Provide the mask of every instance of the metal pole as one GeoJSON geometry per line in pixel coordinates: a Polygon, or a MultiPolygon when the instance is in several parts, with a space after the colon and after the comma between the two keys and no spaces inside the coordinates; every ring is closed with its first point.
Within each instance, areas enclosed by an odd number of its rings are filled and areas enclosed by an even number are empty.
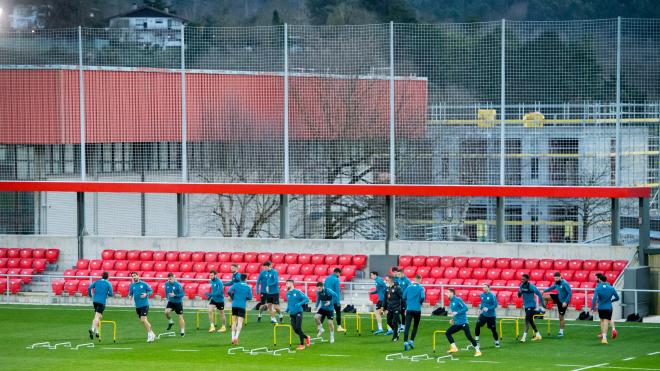
{"type": "Polygon", "coordinates": [[[620,238],[620,200],[617,198],[612,198],[611,201],[611,246],[617,246],[621,245],[620,238]]]}
{"type": "Polygon", "coordinates": [[[621,110],[621,34],[621,19],[620,15],[617,19],[617,39],[616,62],[616,121],[615,144],[615,185],[620,187],[621,183],[621,110]]]}
{"type": "Polygon", "coordinates": [[[280,197],[280,239],[285,239],[289,238],[289,222],[288,215],[289,199],[289,195],[285,194],[281,194],[280,197]]]}
{"type": "Polygon", "coordinates": [[[646,266],[647,264],[646,250],[650,247],[650,202],[649,198],[639,198],[639,253],[639,266],[646,266]]]}
{"type": "Polygon", "coordinates": [[[77,192],[77,227],[78,249],[78,259],[83,259],[84,255],[84,243],[83,238],[85,234],[85,209],[84,192],[77,192]]]}
{"type": "Polygon", "coordinates": [[[181,159],[182,179],[183,183],[188,181],[187,146],[187,110],[186,105],[187,101],[186,96],[186,84],[185,61],[185,34],[184,27],[182,24],[181,29],[181,118],[182,122],[181,143],[181,159]]]}
{"type": "Polygon", "coordinates": [[[84,82],[82,36],[82,29],[80,25],[78,28],[78,41],[79,63],[79,104],[80,126],[80,162],[81,180],[86,181],[86,166],[85,121],[85,103],[84,82]]]}
{"type": "MultiPolygon", "coordinates": [[[[396,184],[396,163],[395,130],[395,82],[394,59],[394,23],[390,21],[390,38],[389,42],[390,50],[390,67],[389,90],[389,114],[390,118],[389,133],[389,174],[389,184],[396,184]]],[[[395,196],[386,196],[386,230],[385,255],[389,255],[389,243],[396,238],[396,218],[396,203],[395,196]]]]}
{"type": "Polygon", "coordinates": [[[186,211],[187,209],[187,198],[185,194],[177,194],[177,237],[187,237],[187,220],[188,220],[186,211]]]}
{"type": "Polygon", "coordinates": [[[500,185],[505,185],[505,116],[506,110],[505,106],[506,102],[505,98],[506,94],[505,75],[505,19],[502,19],[501,24],[501,84],[500,117],[500,185]]]}
{"type": "Polygon", "coordinates": [[[496,242],[501,243],[505,242],[505,216],[504,197],[496,197],[496,242]]]}
{"type": "MultiPolygon", "coordinates": [[[[289,103],[289,82],[288,59],[288,24],[285,22],[284,27],[284,87],[283,97],[284,105],[283,109],[284,115],[283,119],[284,123],[283,144],[284,142],[284,183],[290,183],[289,164],[289,111],[288,107],[289,103]]],[[[280,239],[285,239],[289,238],[289,195],[282,194],[280,197],[280,239]]]]}
{"type": "Polygon", "coordinates": [[[385,212],[386,216],[386,225],[385,248],[385,255],[389,255],[389,243],[395,239],[395,227],[394,202],[394,196],[386,196],[385,198],[386,204],[386,208],[385,212]]]}

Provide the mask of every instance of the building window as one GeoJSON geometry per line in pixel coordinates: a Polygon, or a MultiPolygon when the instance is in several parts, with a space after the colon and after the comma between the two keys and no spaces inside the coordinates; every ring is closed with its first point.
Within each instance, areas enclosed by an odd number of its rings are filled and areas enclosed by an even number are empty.
{"type": "Polygon", "coordinates": [[[531,165],[530,178],[535,180],[539,178],[539,158],[535,157],[531,158],[531,165]]]}
{"type": "Polygon", "coordinates": [[[34,178],[34,157],[35,155],[33,146],[29,146],[19,145],[16,149],[16,171],[18,179],[30,179],[34,178]]]}
{"type": "Polygon", "coordinates": [[[466,213],[466,222],[464,225],[464,235],[471,241],[477,241],[484,242],[488,240],[487,210],[487,206],[470,206],[466,213]]]}
{"type": "Polygon", "coordinates": [[[505,232],[505,237],[507,241],[514,242],[522,242],[522,207],[520,206],[505,207],[505,217],[506,221],[505,232]]]}
{"type": "Polygon", "coordinates": [[[648,149],[649,153],[651,153],[648,157],[648,164],[647,183],[657,184],[659,180],[659,176],[660,156],[657,154],[660,150],[660,138],[656,136],[649,136],[648,143],[648,149]]]}
{"type": "Polygon", "coordinates": [[[488,142],[484,139],[466,139],[461,141],[459,150],[460,160],[460,170],[459,178],[461,184],[481,184],[488,179],[488,160],[487,156],[488,142]]]}
{"type": "Polygon", "coordinates": [[[518,185],[522,184],[522,164],[521,162],[522,158],[518,155],[522,154],[522,143],[521,139],[514,139],[505,139],[505,151],[507,156],[505,162],[505,181],[507,185],[518,185]]]}
{"type": "Polygon", "coordinates": [[[579,168],[579,140],[576,138],[563,138],[559,139],[549,139],[549,150],[550,158],[548,171],[551,185],[574,185],[578,184],[579,168]]]}
{"type": "Polygon", "coordinates": [[[531,218],[530,238],[530,242],[538,242],[539,240],[539,228],[538,221],[539,219],[537,215],[532,215],[531,218]]]}
{"type": "Polygon", "coordinates": [[[577,226],[578,218],[578,211],[577,206],[549,206],[549,218],[550,224],[548,230],[548,238],[550,243],[576,243],[578,240],[578,230],[577,226]]]}

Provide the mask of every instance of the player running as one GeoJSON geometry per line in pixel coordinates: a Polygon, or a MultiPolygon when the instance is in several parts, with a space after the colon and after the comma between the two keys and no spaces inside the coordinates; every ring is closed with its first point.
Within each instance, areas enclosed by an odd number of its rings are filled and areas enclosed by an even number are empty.
{"type": "Polygon", "coordinates": [[[102,319],[107,297],[112,297],[113,295],[112,285],[108,282],[109,272],[103,272],[101,279],[94,282],[88,287],[88,296],[92,297],[93,305],[95,313],[91,328],[89,331],[89,338],[93,340],[94,336],[99,337],[98,330],[99,323],[102,319]],[[94,291],[93,297],[92,295],[92,291],[94,291]]]}
{"type": "Polygon", "coordinates": [[[271,317],[271,323],[275,324],[277,322],[275,318],[275,312],[278,313],[280,324],[283,320],[283,316],[280,309],[279,302],[280,289],[279,288],[279,275],[277,271],[272,267],[272,263],[268,261],[263,264],[266,271],[266,282],[267,298],[266,300],[271,317]]]}
{"type": "Polygon", "coordinates": [[[323,326],[323,322],[327,317],[328,321],[328,326],[330,331],[329,338],[330,343],[334,343],[334,327],[333,318],[335,309],[334,305],[338,300],[338,295],[332,290],[324,286],[323,282],[317,282],[316,285],[317,290],[316,292],[317,298],[316,303],[317,313],[315,314],[315,318],[318,330],[317,337],[321,337],[324,331],[323,326]]]}
{"type": "Polygon", "coordinates": [[[147,332],[147,342],[153,342],[156,337],[152,330],[152,327],[148,320],[149,302],[148,298],[153,292],[152,288],[145,282],[142,282],[137,272],[131,272],[131,276],[133,280],[129,288],[129,297],[133,298],[136,308],[136,312],[144,326],[147,332]]]}
{"type": "Polygon", "coordinates": [[[600,335],[602,344],[608,344],[607,337],[608,328],[611,323],[612,327],[612,339],[616,338],[616,330],[614,329],[614,325],[612,321],[612,302],[618,301],[620,298],[616,291],[607,281],[607,277],[601,273],[596,274],[597,279],[597,283],[591,305],[591,310],[594,311],[597,303],[597,307],[600,320],[601,335],[600,335]]]}
{"type": "Polygon", "coordinates": [[[451,326],[446,330],[446,336],[450,344],[449,354],[458,352],[458,348],[455,343],[452,335],[457,332],[463,330],[467,338],[475,349],[475,357],[481,356],[480,348],[478,344],[471,334],[467,316],[468,307],[462,299],[455,295],[455,290],[451,288],[447,290],[446,294],[450,300],[450,311],[448,315],[453,318],[449,322],[451,326]]]}
{"type": "Polygon", "coordinates": [[[211,288],[211,292],[205,294],[209,300],[208,311],[208,316],[210,325],[208,333],[216,332],[215,322],[215,311],[216,309],[220,312],[222,326],[216,331],[222,333],[226,332],[226,320],[224,310],[225,303],[224,302],[224,287],[223,282],[219,279],[215,270],[211,270],[209,274],[211,288]]]}
{"type": "Polygon", "coordinates": [[[241,283],[241,273],[237,270],[239,270],[239,268],[238,264],[234,263],[233,263],[230,268],[232,275],[232,277],[230,281],[223,282],[224,287],[225,286],[231,286],[237,283],[241,283]]]}
{"type": "Polygon", "coordinates": [[[267,300],[268,295],[267,290],[267,279],[268,271],[266,270],[264,265],[262,265],[262,269],[259,274],[256,281],[256,291],[260,296],[259,311],[257,319],[257,323],[261,321],[262,315],[263,312],[268,309],[267,300]]]}
{"type": "MultiPolygon", "coordinates": [[[[387,287],[383,279],[379,277],[378,272],[372,271],[370,274],[370,278],[374,280],[375,284],[375,290],[369,293],[370,295],[377,294],[378,298],[376,305],[375,315],[378,327],[378,329],[372,334],[377,335],[384,333],[383,332],[381,315],[382,316],[384,309],[383,305],[385,293],[387,287]]],[[[391,334],[389,330],[387,335],[391,334]]]]}
{"type": "Polygon", "coordinates": [[[422,278],[419,274],[415,276],[414,281],[403,293],[403,300],[407,309],[406,312],[406,318],[404,334],[404,350],[414,349],[414,342],[421,317],[421,306],[425,298],[425,292],[420,283],[422,278]],[[408,336],[411,325],[411,322],[413,325],[412,334],[408,342],[408,336]]]}
{"type": "Polygon", "coordinates": [[[483,284],[483,291],[480,295],[481,302],[480,307],[480,312],[475,329],[475,340],[479,343],[481,327],[485,325],[492,331],[496,349],[500,347],[499,337],[496,328],[496,310],[498,303],[496,296],[490,291],[490,286],[487,284],[483,284]]]}
{"type": "Polygon", "coordinates": [[[545,293],[553,290],[557,290],[557,294],[550,294],[550,296],[557,307],[559,318],[559,330],[558,337],[564,337],[565,319],[565,315],[572,296],[572,291],[568,282],[563,279],[560,272],[554,272],[554,284],[543,291],[545,293]]]}
{"type": "Polygon", "coordinates": [[[246,283],[247,275],[242,273],[240,276],[240,282],[232,285],[228,291],[228,295],[232,300],[232,344],[238,345],[239,341],[239,337],[246,314],[246,309],[247,301],[252,300],[252,288],[246,283]]]}
{"type": "MultiPolygon", "coordinates": [[[[401,289],[403,291],[411,285],[411,281],[404,273],[403,269],[397,267],[393,267],[394,279],[395,281],[401,289]]],[[[406,310],[405,303],[403,301],[401,311],[401,327],[398,332],[403,332],[403,327],[405,324],[405,314],[406,310]]]]}
{"type": "Polygon", "coordinates": [[[328,276],[325,280],[324,286],[328,289],[334,292],[338,296],[333,305],[336,316],[337,327],[336,332],[347,332],[342,326],[341,315],[341,302],[340,304],[341,296],[341,287],[339,277],[341,274],[341,269],[337,267],[338,268],[334,268],[333,273],[328,276]]]}
{"type": "Polygon", "coordinates": [[[286,297],[288,303],[287,312],[289,313],[291,321],[291,325],[294,331],[300,337],[300,345],[295,349],[300,350],[304,350],[306,345],[308,348],[311,344],[311,338],[305,334],[302,329],[303,317],[303,305],[309,303],[309,299],[303,292],[298,289],[294,288],[294,280],[286,280],[286,286],[287,290],[286,297]]]}
{"type": "Polygon", "coordinates": [[[179,282],[175,280],[174,274],[170,272],[167,277],[169,278],[165,283],[165,295],[167,299],[167,303],[165,311],[165,315],[168,320],[168,326],[166,331],[172,330],[173,322],[171,312],[173,311],[177,314],[179,321],[180,335],[185,337],[185,322],[183,314],[183,303],[184,291],[182,286],[179,282]]]}
{"type": "Polygon", "coordinates": [[[520,340],[522,342],[526,342],[527,333],[530,326],[531,326],[535,333],[535,334],[531,341],[539,341],[542,339],[541,335],[536,326],[534,319],[534,315],[538,314],[537,309],[537,303],[535,299],[535,295],[539,298],[541,305],[545,308],[543,297],[539,290],[529,280],[529,274],[522,274],[522,282],[519,288],[518,297],[523,297],[523,306],[525,309],[525,329],[520,340]]]}
{"type": "Polygon", "coordinates": [[[387,276],[385,280],[388,287],[385,294],[384,306],[387,311],[387,324],[393,331],[392,342],[398,341],[401,323],[400,318],[401,310],[403,306],[403,292],[393,277],[387,276]]]}

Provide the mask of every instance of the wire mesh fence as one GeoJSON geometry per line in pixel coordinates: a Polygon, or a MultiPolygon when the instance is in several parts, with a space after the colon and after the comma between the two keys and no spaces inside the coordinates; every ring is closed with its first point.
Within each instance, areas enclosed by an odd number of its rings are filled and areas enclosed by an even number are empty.
{"type": "MultiPolygon", "coordinates": [[[[313,26],[291,25],[247,28],[159,27],[87,29],[39,30],[32,32],[0,31],[0,180],[70,180],[164,182],[475,184],[585,186],[599,185],[648,186],[658,189],[660,137],[660,19],[610,19],[564,22],[493,22],[458,24],[386,24],[351,26],[313,26]]],[[[584,200],[506,199],[506,240],[529,242],[594,242],[606,235],[612,217],[606,200],[587,204],[584,200]]],[[[397,237],[403,239],[494,241],[495,205],[493,199],[431,198],[408,197],[396,199],[397,237]]],[[[385,231],[384,200],[377,197],[291,196],[288,212],[292,238],[383,239],[385,231]]],[[[192,236],[280,237],[280,205],[278,196],[193,195],[186,201],[188,233],[192,236]]],[[[176,235],[176,197],[88,194],[86,208],[88,234],[176,235]]],[[[45,193],[4,195],[0,205],[3,233],[72,234],[75,205],[67,196],[45,193]]],[[[637,203],[622,204],[623,217],[636,215],[637,203]]]]}

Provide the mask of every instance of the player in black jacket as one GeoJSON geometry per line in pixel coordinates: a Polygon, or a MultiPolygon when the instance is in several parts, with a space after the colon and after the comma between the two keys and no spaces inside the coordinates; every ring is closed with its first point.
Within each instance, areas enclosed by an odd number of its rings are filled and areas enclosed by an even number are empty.
{"type": "Polygon", "coordinates": [[[384,307],[387,309],[387,321],[388,325],[393,331],[392,341],[396,341],[399,339],[398,335],[399,331],[402,306],[403,302],[403,291],[391,276],[387,276],[385,280],[388,287],[385,293],[384,307]]]}

